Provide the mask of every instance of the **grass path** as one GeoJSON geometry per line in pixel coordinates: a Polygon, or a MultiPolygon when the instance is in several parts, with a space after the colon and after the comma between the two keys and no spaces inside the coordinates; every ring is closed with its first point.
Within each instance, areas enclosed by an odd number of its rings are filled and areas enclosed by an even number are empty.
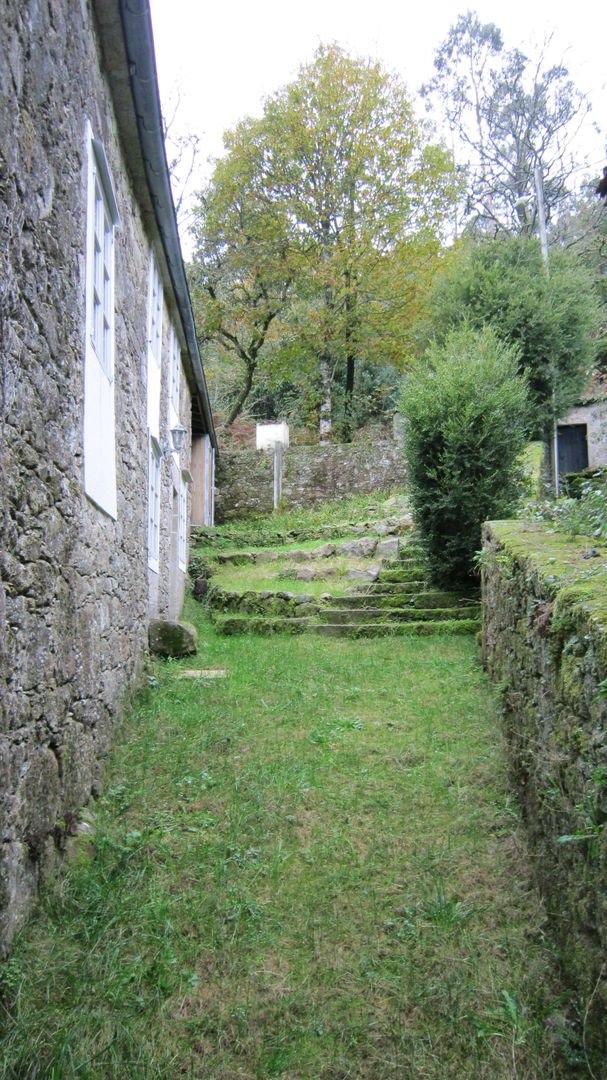
{"type": "Polygon", "coordinates": [[[51,891],[2,972],[3,1037],[0,1049],[0,1074],[8,1080],[179,1080],[503,1080],[578,1076],[574,1046],[568,1041],[538,901],[530,882],[517,816],[506,785],[495,703],[472,640],[459,638],[319,642],[305,637],[216,637],[199,608],[195,610],[203,645],[194,661],[159,663],[125,724],[97,808],[97,836],[80,846],[69,874],[51,891]],[[179,677],[195,667],[213,671],[216,677],[179,677]]]}

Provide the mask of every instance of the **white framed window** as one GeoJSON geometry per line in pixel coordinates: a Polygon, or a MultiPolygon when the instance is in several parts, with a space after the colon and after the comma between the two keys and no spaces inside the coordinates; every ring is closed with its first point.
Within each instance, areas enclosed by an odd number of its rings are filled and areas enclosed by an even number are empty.
{"type": "Polygon", "coordinates": [[[148,361],[147,365],[148,383],[147,406],[149,430],[154,437],[159,439],[160,433],[160,407],[161,385],[162,351],[163,288],[153,252],[150,253],[148,299],[148,361]]]}
{"type": "Polygon", "coordinates": [[[88,172],[87,183],[84,392],[83,433],[84,486],[87,496],[112,517],[117,517],[114,388],[114,303],[115,281],[114,236],[120,220],[108,164],[103,145],[93,135],[91,125],[87,123],[86,135],[88,172]]]}
{"type": "Polygon", "coordinates": [[[148,493],[148,565],[152,571],[159,573],[160,509],[161,463],[162,456],[160,448],[155,438],[150,435],[149,440],[148,493]]]}
{"type": "Polygon", "coordinates": [[[204,492],[203,515],[203,524],[206,526],[212,526],[214,522],[214,476],[215,466],[214,449],[209,435],[204,435],[204,492]]]}
{"type": "Polygon", "coordinates": [[[171,324],[169,338],[169,428],[173,428],[179,419],[180,389],[181,353],[176,333],[173,326],[171,324]]]}
{"type": "Polygon", "coordinates": [[[179,501],[178,530],[178,565],[180,570],[185,572],[187,565],[187,525],[188,517],[187,513],[188,499],[188,486],[183,474],[180,480],[179,501]]]}

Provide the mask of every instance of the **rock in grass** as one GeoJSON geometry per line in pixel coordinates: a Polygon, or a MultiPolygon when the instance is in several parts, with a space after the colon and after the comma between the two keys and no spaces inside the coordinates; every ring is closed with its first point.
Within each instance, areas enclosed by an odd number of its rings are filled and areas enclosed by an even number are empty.
{"type": "Polygon", "coordinates": [[[328,543],[320,547],[314,549],[308,553],[309,557],[315,559],[328,558],[334,555],[336,550],[336,544],[328,543]]]}
{"type": "Polygon", "coordinates": [[[353,569],[349,571],[348,578],[353,581],[364,582],[374,582],[378,579],[380,571],[380,566],[371,566],[367,569],[353,569]]]}
{"type": "Polygon", "coordinates": [[[197,633],[192,624],[169,620],[151,620],[148,627],[148,639],[150,651],[164,657],[180,657],[195,654],[197,650],[197,633]]]}
{"type": "Polygon", "coordinates": [[[196,599],[200,601],[202,600],[207,596],[209,588],[209,583],[207,578],[203,577],[199,577],[194,581],[193,590],[193,594],[196,599]]]}
{"type": "Polygon", "coordinates": [[[359,540],[344,542],[337,547],[336,554],[354,557],[369,557],[375,551],[377,540],[371,537],[363,537],[359,540]]]}
{"type": "Polygon", "coordinates": [[[310,582],[316,578],[316,572],[311,566],[303,566],[294,572],[294,579],[306,582],[310,582]]]}
{"type": "Polygon", "coordinates": [[[383,540],[378,542],[375,552],[376,558],[391,560],[397,558],[399,553],[399,541],[397,537],[383,540]]]}

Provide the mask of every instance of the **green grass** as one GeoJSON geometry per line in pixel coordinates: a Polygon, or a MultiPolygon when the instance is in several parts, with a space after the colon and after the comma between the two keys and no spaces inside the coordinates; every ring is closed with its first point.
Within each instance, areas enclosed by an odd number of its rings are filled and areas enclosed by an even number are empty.
{"type": "Polygon", "coordinates": [[[80,843],[71,865],[18,939],[10,962],[2,967],[0,1074],[8,1080],[348,1080],[540,1080],[571,1076],[577,1030],[567,1023],[545,936],[542,909],[532,887],[516,809],[506,783],[495,704],[472,640],[459,638],[346,641],[216,636],[199,608],[190,602],[186,615],[200,626],[201,647],[195,660],[153,664],[151,677],[121,730],[97,806],[97,836],[80,843]],[[182,670],[225,669],[224,678],[179,678],[182,670]]]}
{"type": "Polygon", "coordinates": [[[399,516],[409,508],[406,497],[400,493],[391,497],[395,502],[386,501],[386,496],[376,492],[375,496],[361,495],[315,505],[309,508],[294,510],[277,509],[271,514],[263,517],[228,521],[209,530],[201,529],[195,530],[195,534],[201,538],[199,546],[214,549],[233,548],[242,545],[272,545],[287,542],[289,534],[302,537],[306,536],[310,539],[322,537],[326,531],[336,529],[338,535],[341,526],[350,523],[380,520],[393,515],[399,516]]]}
{"type": "Polygon", "coordinates": [[[302,563],[293,563],[287,556],[275,562],[266,562],[254,565],[237,566],[230,564],[213,568],[212,583],[220,588],[240,592],[250,589],[261,590],[283,590],[317,596],[329,592],[336,595],[342,593],[355,583],[348,576],[350,570],[355,569],[361,570],[366,569],[375,562],[374,557],[365,558],[342,556],[334,556],[302,563]],[[291,575],[304,565],[312,567],[321,576],[310,582],[300,581],[291,575]]]}

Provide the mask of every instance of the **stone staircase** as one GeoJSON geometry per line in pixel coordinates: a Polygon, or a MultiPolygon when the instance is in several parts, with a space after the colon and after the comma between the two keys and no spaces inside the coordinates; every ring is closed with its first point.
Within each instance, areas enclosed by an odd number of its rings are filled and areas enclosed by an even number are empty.
{"type": "Polygon", "coordinates": [[[403,543],[401,554],[381,569],[376,580],[353,585],[341,595],[324,594],[320,599],[286,592],[233,594],[211,589],[209,596],[213,621],[218,631],[228,634],[249,632],[268,635],[280,632],[298,633],[309,632],[329,637],[367,638],[380,636],[423,635],[453,633],[464,634],[477,632],[480,628],[480,604],[478,595],[463,596],[459,593],[433,589],[425,582],[417,548],[411,543],[403,543]]]}
{"type": "Polygon", "coordinates": [[[377,582],[357,586],[345,595],[332,597],[330,604],[321,611],[322,621],[313,628],[315,632],[325,636],[368,637],[387,635],[421,635],[439,633],[474,633],[480,628],[480,609],[478,597],[466,598],[457,593],[430,589],[426,583],[417,556],[409,546],[400,558],[381,571],[377,582]]]}

